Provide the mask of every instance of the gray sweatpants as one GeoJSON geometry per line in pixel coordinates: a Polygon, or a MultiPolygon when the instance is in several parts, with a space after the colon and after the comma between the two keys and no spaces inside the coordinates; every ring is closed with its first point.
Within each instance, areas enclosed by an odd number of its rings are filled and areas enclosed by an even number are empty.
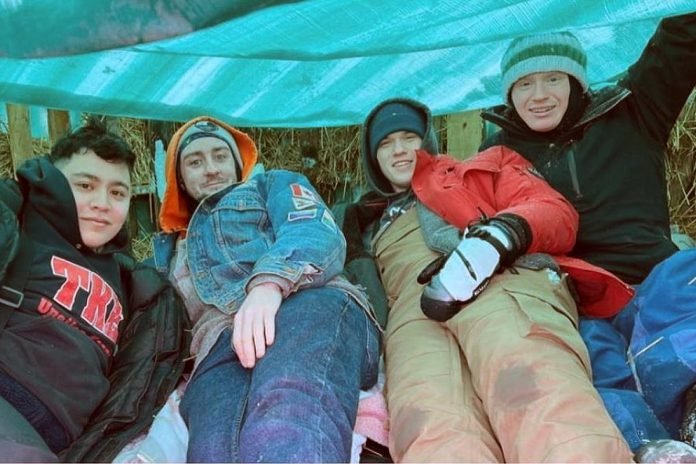
{"type": "Polygon", "coordinates": [[[57,456],[52,452],[40,436],[23,416],[11,405],[0,396],[0,462],[59,462],[57,456]]]}

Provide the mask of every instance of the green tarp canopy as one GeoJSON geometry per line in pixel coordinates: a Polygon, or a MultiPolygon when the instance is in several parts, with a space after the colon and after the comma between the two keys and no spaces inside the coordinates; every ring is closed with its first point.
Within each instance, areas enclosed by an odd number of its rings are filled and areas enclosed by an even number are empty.
{"type": "Polygon", "coordinates": [[[0,101],[112,115],[165,120],[184,120],[205,113],[239,126],[276,127],[310,127],[358,124],[373,105],[388,97],[404,96],[422,100],[438,115],[500,104],[499,59],[511,38],[531,33],[572,30],[588,48],[590,82],[597,84],[615,79],[638,57],[661,17],[696,10],[696,0],[565,0],[475,0],[355,0],[267,1],[203,0],[0,0],[0,101]]]}

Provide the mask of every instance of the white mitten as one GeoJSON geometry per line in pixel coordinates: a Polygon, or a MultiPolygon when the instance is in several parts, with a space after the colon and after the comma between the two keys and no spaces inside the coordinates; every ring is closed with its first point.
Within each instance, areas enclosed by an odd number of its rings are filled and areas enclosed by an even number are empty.
{"type": "Polygon", "coordinates": [[[500,262],[501,256],[494,246],[488,242],[479,238],[464,238],[446,261],[438,276],[441,284],[454,299],[463,302],[467,302],[474,298],[482,289],[496,270],[500,262]]]}
{"type": "Polygon", "coordinates": [[[484,289],[499,266],[505,253],[511,246],[511,242],[506,232],[496,226],[485,225],[478,227],[475,236],[466,232],[464,238],[448,257],[437,275],[433,277],[425,288],[421,300],[421,308],[428,317],[440,321],[445,321],[458,312],[462,305],[471,301],[484,289]]]}

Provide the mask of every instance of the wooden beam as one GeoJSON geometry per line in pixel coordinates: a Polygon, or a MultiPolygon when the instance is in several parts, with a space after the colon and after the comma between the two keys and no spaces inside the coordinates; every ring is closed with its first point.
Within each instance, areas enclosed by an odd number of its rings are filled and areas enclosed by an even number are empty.
{"type": "Polygon", "coordinates": [[[15,171],[25,161],[33,156],[33,152],[30,123],[29,110],[28,106],[6,103],[6,109],[8,120],[8,136],[13,165],[15,171]]]}
{"type": "Polygon", "coordinates": [[[53,145],[61,138],[70,132],[71,129],[69,112],[64,110],[48,109],[47,114],[48,129],[50,144],[53,145]]]}
{"type": "Polygon", "coordinates": [[[456,158],[461,159],[466,159],[477,153],[483,137],[483,122],[480,116],[480,110],[475,110],[459,113],[449,114],[447,117],[447,152],[456,158]]]}

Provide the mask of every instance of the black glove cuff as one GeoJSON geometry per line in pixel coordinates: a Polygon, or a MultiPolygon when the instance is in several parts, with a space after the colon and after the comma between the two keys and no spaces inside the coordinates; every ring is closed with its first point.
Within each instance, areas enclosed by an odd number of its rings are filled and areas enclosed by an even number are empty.
{"type": "Polygon", "coordinates": [[[511,213],[503,213],[490,218],[484,218],[479,222],[469,227],[466,237],[477,237],[487,241],[497,249],[501,256],[501,265],[506,267],[510,265],[520,256],[526,253],[532,241],[532,232],[530,227],[526,220],[522,217],[511,213]],[[511,246],[509,249],[503,247],[502,243],[496,239],[481,226],[491,226],[496,227],[504,232],[510,240],[511,246]]]}

